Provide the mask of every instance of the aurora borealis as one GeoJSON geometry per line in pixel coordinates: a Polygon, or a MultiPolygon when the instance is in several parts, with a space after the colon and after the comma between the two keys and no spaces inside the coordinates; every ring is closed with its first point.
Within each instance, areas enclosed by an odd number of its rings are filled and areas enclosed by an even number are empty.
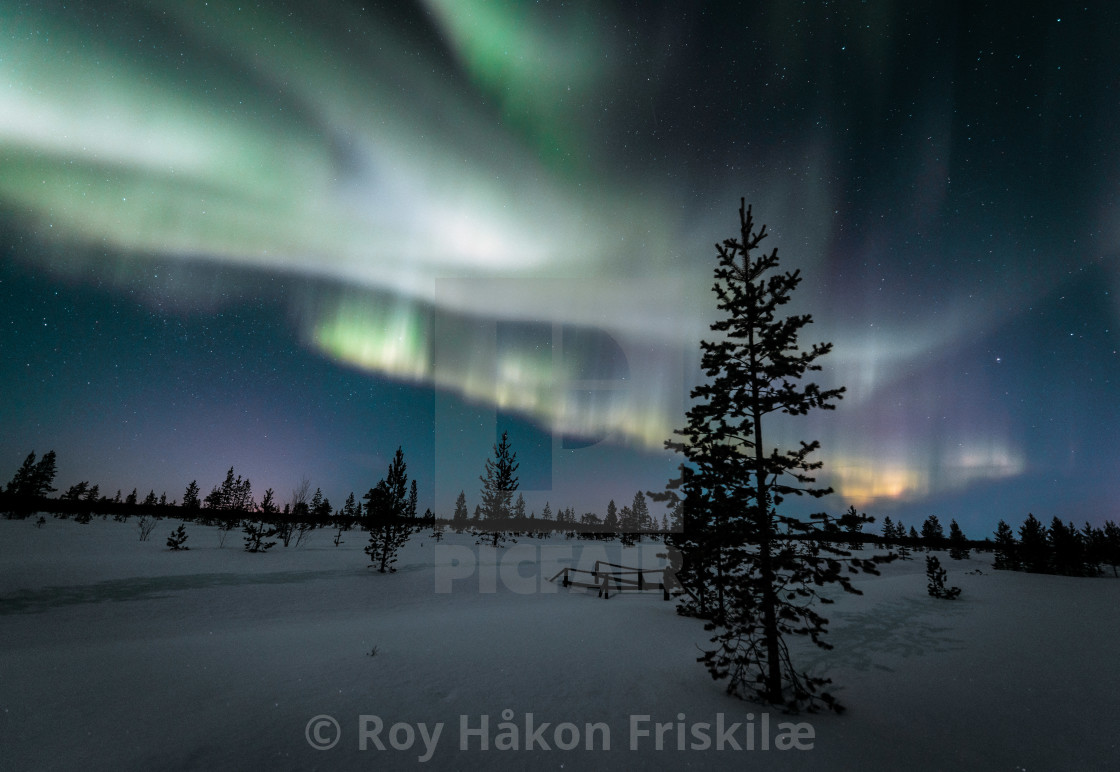
{"type": "Polygon", "coordinates": [[[709,290],[715,242],[733,234],[740,195],[751,203],[786,265],[806,275],[796,301],[817,320],[810,334],[835,343],[821,379],[849,387],[838,410],[791,425],[789,438],[821,439],[832,511],[852,504],[880,516],[957,518],[971,537],[1032,513],[1082,522],[1120,517],[1117,296],[1120,273],[1119,11],[1104,3],[1026,11],[1020,4],[809,3],[709,4],[432,0],[404,3],[152,2],[0,3],[0,346],[0,465],[14,469],[30,449],[58,451],[62,486],[87,478],[107,489],[153,488],[175,498],[192,478],[208,490],[230,466],[283,495],[305,474],[336,502],[375,483],[399,443],[422,486],[422,504],[446,515],[460,487],[472,497],[498,422],[513,427],[531,507],[572,504],[581,513],[662,485],[677,461],[659,449],[682,415],[714,304],[709,290]]]}

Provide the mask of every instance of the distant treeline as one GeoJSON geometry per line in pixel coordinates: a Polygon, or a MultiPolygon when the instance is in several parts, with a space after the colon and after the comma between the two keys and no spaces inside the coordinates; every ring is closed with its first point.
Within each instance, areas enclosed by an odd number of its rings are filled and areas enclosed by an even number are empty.
{"type": "MultiPolygon", "coordinates": [[[[83,481],[71,486],[57,498],[50,498],[58,466],[53,449],[37,460],[33,451],[0,493],[0,511],[10,518],[24,518],[39,512],[88,523],[94,516],[125,518],[172,518],[231,529],[250,521],[276,526],[281,535],[324,527],[369,529],[387,523],[412,523],[415,527],[436,526],[437,518],[430,510],[418,516],[415,479],[408,488],[403,457],[399,448],[387,476],[359,500],[351,492],[342,507],[334,508],[318,488],[311,495],[309,482],[305,478],[282,508],[269,488],[258,503],[253,497],[250,481],[229,469],[224,481],[202,499],[196,480],[185,488],[182,503],[151,491],[141,500],[136,489],[122,497],[120,490],[112,497],[102,495],[98,485],[83,481]]],[[[937,516],[927,517],[920,530],[884,517],[880,534],[862,532],[869,519],[851,507],[842,516],[814,515],[822,526],[811,535],[775,534],[779,540],[810,538],[862,550],[865,544],[895,551],[905,559],[914,550],[948,550],[952,559],[965,559],[971,550],[994,553],[993,568],[1075,576],[1099,576],[1109,567],[1113,576],[1120,576],[1120,528],[1112,520],[1097,528],[1086,522],[1082,529],[1055,517],[1048,528],[1031,513],[1016,532],[1002,519],[991,539],[968,540],[954,519],[946,536],[937,516]]],[[[678,510],[659,519],[650,515],[643,492],[637,492],[630,504],[618,509],[612,499],[603,518],[593,512],[577,516],[573,508],[559,508],[554,515],[547,503],[540,517],[527,511],[522,495],[507,504],[502,516],[487,517],[478,506],[470,517],[464,492],[460,492],[452,518],[441,520],[458,532],[548,535],[559,534],[586,539],[620,539],[627,545],[646,538],[661,539],[682,529],[678,510]]]]}

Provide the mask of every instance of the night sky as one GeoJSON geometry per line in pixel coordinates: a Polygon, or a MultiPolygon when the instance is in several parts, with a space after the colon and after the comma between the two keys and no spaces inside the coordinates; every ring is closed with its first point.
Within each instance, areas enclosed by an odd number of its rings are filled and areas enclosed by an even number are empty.
{"type": "Polygon", "coordinates": [[[58,488],[87,479],[106,493],[155,490],[177,500],[193,478],[207,493],[229,466],[285,501],[304,475],[336,504],[375,485],[400,444],[426,506],[447,517],[461,488],[474,508],[484,461],[501,430],[510,431],[530,509],[573,505],[580,514],[664,485],[678,462],[661,444],[684,420],[688,388],[698,379],[698,341],[714,316],[714,242],[736,234],[738,198],[746,197],[785,265],[805,274],[791,310],[814,314],[808,340],[834,342],[820,382],[849,388],[839,408],[775,427],[775,440],[820,439],[830,498],[804,506],[838,513],[850,505],[916,525],[930,513],[982,539],[1001,517],[1017,525],[1027,514],[1093,523],[1120,518],[1120,303],[1120,5],[1090,4],[863,2],[669,3],[499,2],[160,2],[0,3],[0,476],[10,477],[28,451],[59,453],[58,488]]]}

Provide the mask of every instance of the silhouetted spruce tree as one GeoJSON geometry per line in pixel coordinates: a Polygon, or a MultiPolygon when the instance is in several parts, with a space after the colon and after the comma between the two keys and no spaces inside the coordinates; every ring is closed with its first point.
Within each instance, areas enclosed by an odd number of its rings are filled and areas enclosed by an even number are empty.
{"type": "Polygon", "coordinates": [[[1050,563],[1050,551],[1048,543],[1048,536],[1045,526],[1030,512],[1028,517],[1019,530],[1019,554],[1023,569],[1030,572],[1043,573],[1048,571],[1050,563]]]}
{"type": "Polygon", "coordinates": [[[364,497],[367,501],[366,510],[366,521],[369,532],[369,543],[364,550],[380,573],[395,572],[394,566],[399,549],[407,542],[413,531],[418,525],[413,517],[408,517],[409,509],[407,466],[404,460],[402,447],[398,448],[386,474],[364,497]]]}
{"type": "Polygon", "coordinates": [[[1000,570],[1019,570],[1020,566],[1018,557],[1016,541],[1012,529],[1005,521],[1001,519],[994,534],[995,538],[995,552],[993,568],[1000,570]]]}
{"type": "Polygon", "coordinates": [[[1083,547],[1084,563],[1086,574],[1092,576],[1099,576],[1102,572],[1102,567],[1104,563],[1105,547],[1105,534],[1101,528],[1094,528],[1087,520],[1080,534],[1083,547]]]}
{"type": "Polygon", "coordinates": [[[457,533],[461,533],[467,526],[469,519],[469,515],[466,502],[465,491],[461,490],[456,500],[453,512],[452,521],[452,527],[457,533]]]}
{"type": "Polygon", "coordinates": [[[1085,574],[1083,547],[1078,530],[1071,523],[1066,525],[1057,517],[1053,517],[1049,532],[1049,539],[1052,569],[1057,573],[1069,576],[1080,576],[1085,574]]]}
{"type": "Polygon", "coordinates": [[[848,549],[858,551],[863,549],[863,545],[862,541],[859,537],[865,524],[873,522],[873,518],[868,517],[865,513],[859,513],[853,505],[850,505],[848,510],[839,518],[839,524],[851,537],[848,543],[848,549]]]}
{"type": "Polygon", "coordinates": [[[333,509],[329,497],[321,496],[319,502],[311,507],[311,515],[315,523],[319,525],[323,525],[327,524],[331,517],[333,509]]]}
{"type": "Polygon", "coordinates": [[[921,533],[921,537],[928,551],[942,548],[945,540],[943,529],[936,515],[930,515],[923,523],[921,533]]]}
{"type": "Polygon", "coordinates": [[[886,516],[883,521],[882,530],[883,542],[883,546],[889,549],[894,545],[895,532],[894,529],[894,524],[890,516],[886,516]]]}
{"type": "Polygon", "coordinates": [[[620,527],[617,511],[617,506],[612,498],[607,505],[606,514],[603,522],[604,530],[609,533],[613,534],[618,532],[620,527]]]}
{"type": "Polygon", "coordinates": [[[950,523],[950,531],[948,539],[950,558],[954,560],[963,560],[968,558],[970,553],[966,537],[955,519],[952,519],[950,523]]]}
{"type": "Polygon", "coordinates": [[[635,542],[636,519],[634,515],[632,507],[628,505],[624,505],[619,512],[618,516],[620,528],[620,541],[623,546],[633,546],[635,542]]]}
{"type": "MultiPolygon", "coordinates": [[[[669,542],[682,553],[682,565],[704,589],[703,615],[714,647],[699,657],[715,680],[728,679],[727,692],[791,709],[842,708],[822,687],[830,681],[796,670],[785,636],[805,635],[824,650],[832,647],[822,639],[828,621],[813,609],[811,601],[831,602],[820,590],[832,582],[857,595],[844,568],[876,572],[875,564],[885,558],[859,559],[832,543],[811,539],[777,538],[781,526],[794,535],[811,536],[821,533],[816,525],[778,514],[777,509],[788,495],[824,496],[832,490],[815,486],[811,472],[822,465],[809,459],[820,443],[802,441],[797,448],[783,449],[767,444],[772,419],[777,415],[798,416],[815,409],[831,409],[844,391],[801,382],[806,373],[821,369],[816,361],[832,349],[825,342],[801,350],[798,336],[812,320],[808,315],[779,316],[801,279],[799,271],[779,273],[777,251],[755,255],[766,229],[754,230],[751,210],[741,203],[739,236],[715,245],[720,256],[713,287],[722,317],[711,326],[718,339],[701,342],[704,382],[690,393],[695,402],[687,414],[687,427],[676,431],[684,441],[667,441],[666,446],[684,454],[692,471],[670,482],[667,491],[653,497],[674,504],[682,500],[677,492],[687,484],[684,531],[669,542]]],[[[688,601],[680,608],[695,612],[701,604],[688,601]]]]}
{"type": "Polygon", "coordinates": [[[1103,552],[1104,556],[1104,562],[1108,563],[1112,568],[1114,573],[1114,577],[1120,577],[1118,570],[1120,566],[1120,527],[1114,521],[1106,521],[1103,528],[1104,542],[1103,552]]]}
{"type": "Polygon", "coordinates": [[[352,520],[358,516],[358,506],[353,492],[351,491],[346,500],[340,513],[341,518],[345,519],[347,529],[352,520]]]}
{"type": "Polygon", "coordinates": [[[507,538],[505,533],[508,523],[513,492],[517,490],[519,480],[515,474],[519,467],[516,457],[516,453],[511,450],[507,432],[503,432],[499,442],[493,446],[494,458],[486,460],[484,475],[479,478],[483,485],[481,492],[481,505],[482,527],[486,530],[482,541],[490,540],[491,546],[496,547],[507,538]]]}
{"type": "Polygon", "coordinates": [[[196,480],[192,480],[185,490],[182,506],[185,509],[196,509],[200,508],[200,503],[199,494],[200,490],[196,480]]]}
{"type": "Polygon", "coordinates": [[[267,518],[274,518],[279,512],[278,506],[275,500],[275,495],[273,489],[269,488],[264,491],[261,501],[259,505],[259,512],[267,518]]]}
{"type": "Polygon", "coordinates": [[[631,517],[634,527],[634,532],[637,542],[641,541],[642,532],[650,529],[651,522],[649,509],[643,492],[639,490],[635,494],[630,507],[631,511],[631,517]]]}
{"type": "Polygon", "coordinates": [[[949,599],[955,599],[960,595],[961,589],[957,587],[948,588],[945,586],[946,572],[940,565],[939,559],[935,556],[929,554],[926,558],[927,588],[928,594],[934,598],[949,599]]]}
{"type": "Polygon", "coordinates": [[[379,573],[391,573],[396,571],[394,566],[399,549],[406,543],[411,534],[413,525],[410,519],[403,517],[403,507],[394,499],[390,485],[383,478],[367,495],[367,521],[369,532],[369,544],[363,549],[371,561],[371,566],[376,567],[379,573]]]}
{"type": "Polygon", "coordinates": [[[896,523],[894,533],[896,549],[899,558],[909,560],[911,555],[910,538],[906,531],[904,524],[900,520],[896,523]]]}

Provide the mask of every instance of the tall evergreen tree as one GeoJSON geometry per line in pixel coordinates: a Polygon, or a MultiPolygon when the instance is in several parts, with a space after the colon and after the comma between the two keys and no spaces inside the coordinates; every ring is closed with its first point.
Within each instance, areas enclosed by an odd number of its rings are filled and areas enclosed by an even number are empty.
{"type": "MultiPolygon", "coordinates": [[[[900,519],[895,525],[894,536],[894,540],[897,547],[897,553],[900,558],[910,560],[911,550],[911,537],[900,519]]],[[[916,538],[916,532],[912,535],[916,538]]]]}
{"type": "Polygon", "coordinates": [[[780,316],[801,280],[800,271],[780,273],[777,252],[755,254],[766,234],[764,226],[755,232],[750,208],[740,206],[740,235],[715,246],[720,256],[713,287],[722,317],[711,326],[718,339],[701,343],[704,382],[693,390],[682,441],[669,441],[666,446],[684,454],[692,471],[670,482],[668,492],[654,496],[675,505],[683,485],[693,488],[683,533],[671,539],[697,582],[709,588],[704,614],[714,647],[699,657],[715,679],[728,679],[727,691],[740,696],[754,696],[789,709],[825,707],[841,709],[833,697],[821,689],[829,680],[796,670],[785,636],[806,635],[821,648],[831,648],[822,639],[828,621],[814,610],[810,601],[830,602],[819,590],[833,581],[849,592],[857,593],[844,569],[874,571],[880,556],[863,561],[825,540],[779,537],[779,528],[804,537],[818,532],[816,525],[778,513],[778,508],[789,495],[825,496],[832,490],[816,486],[812,472],[822,464],[809,459],[820,443],[802,441],[796,449],[775,447],[771,431],[776,415],[799,416],[816,409],[833,409],[844,389],[825,389],[802,380],[807,373],[820,370],[817,360],[832,349],[824,342],[803,351],[798,338],[811,319],[809,315],[780,316]]]}
{"type": "Polygon", "coordinates": [[[1086,575],[1097,576],[1101,574],[1101,567],[1104,561],[1106,539],[1103,529],[1093,527],[1087,520],[1080,534],[1083,550],[1084,567],[1086,575]]]}
{"type": "Polygon", "coordinates": [[[961,560],[969,558],[969,549],[967,540],[956,520],[952,519],[950,523],[950,531],[948,539],[950,558],[954,560],[961,560]]]}
{"type": "Polygon", "coordinates": [[[274,492],[271,488],[267,488],[263,495],[259,507],[260,512],[264,515],[266,519],[275,516],[279,510],[274,497],[274,492]]]}
{"type": "Polygon", "coordinates": [[[1049,542],[1053,569],[1057,573],[1070,576],[1082,576],[1085,572],[1083,546],[1078,529],[1070,522],[1067,526],[1057,517],[1053,517],[1049,532],[1049,542]]]}
{"type": "Polygon", "coordinates": [[[29,504],[31,500],[44,497],[57,490],[52,484],[57,474],[57,464],[55,451],[50,450],[36,462],[36,455],[33,450],[26,458],[11,480],[6,485],[5,491],[12,499],[23,500],[29,504]]]}
{"type": "Polygon", "coordinates": [[[6,485],[5,492],[11,496],[16,497],[25,497],[30,495],[30,490],[34,480],[36,461],[36,454],[33,450],[25,459],[10,481],[6,485]]]}
{"type": "Polygon", "coordinates": [[[1029,513],[1027,519],[1019,529],[1019,554],[1024,569],[1030,572],[1044,573],[1048,571],[1050,562],[1050,553],[1047,530],[1033,514],[1029,513]]]}
{"type": "Polygon", "coordinates": [[[921,533],[921,537],[924,543],[927,551],[942,548],[945,540],[943,529],[936,515],[930,515],[923,523],[921,533]]]}
{"type": "Polygon", "coordinates": [[[481,514],[492,545],[496,547],[506,539],[503,526],[509,520],[512,497],[518,486],[516,453],[511,450],[507,432],[503,432],[499,442],[493,446],[494,458],[486,460],[484,475],[479,478],[483,485],[480,493],[481,499],[481,514]]]}
{"type": "Polygon", "coordinates": [[[466,502],[465,491],[461,490],[456,500],[452,518],[452,527],[456,532],[460,532],[467,527],[467,523],[469,519],[469,515],[466,502]]]}
{"type": "Polygon", "coordinates": [[[625,504],[619,512],[620,540],[623,546],[632,546],[635,542],[635,533],[637,529],[637,520],[634,514],[632,507],[625,504]]]}
{"type": "Polygon", "coordinates": [[[399,549],[407,542],[415,525],[410,518],[404,517],[401,503],[395,497],[395,492],[386,479],[382,479],[367,495],[367,521],[369,532],[369,543],[364,549],[374,567],[381,573],[391,573],[396,571],[394,566],[399,549]]]}
{"type": "Polygon", "coordinates": [[[605,530],[610,533],[616,533],[620,528],[616,504],[612,498],[608,503],[605,517],[603,523],[605,530]]]}
{"type": "Polygon", "coordinates": [[[351,491],[348,496],[341,511],[340,515],[349,521],[357,516],[357,509],[356,500],[353,492],[351,491]]]}
{"type": "Polygon", "coordinates": [[[199,494],[200,490],[196,480],[192,480],[185,490],[182,506],[185,509],[196,509],[200,508],[200,503],[199,494]]]}
{"type": "Polygon", "coordinates": [[[398,552],[418,526],[414,517],[409,517],[409,502],[407,469],[402,448],[398,447],[386,475],[363,498],[367,500],[366,511],[366,521],[369,532],[369,543],[364,550],[380,573],[395,572],[393,565],[396,561],[398,552]]]}
{"type": "Polygon", "coordinates": [[[997,525],[997,529],[994,534],[995,538],[995,553],[993,567],[998,570],[1016,570],[1020,568],[1016,542],[1012,529],[1002,518],[997,525]]]}
{"type": "Polygon", "coordinates": [[[1105,522],[1103,530],[1103,561],[1112,567],[1114,574],[1114,578],[1120,576],[1118,569],[1120,566],[1120,527],[1115,522],[1110,520],[1105,522]]]}
{"type": "Polygon", "coordinates": [[[406,515],[411,519],[415,519],[417,515],[418,497],[418,491],[417,482],[414,478],[411,482],[409,492],[407,503],[407,511],[406,515]]]}
{"type": "Polygon", "coordinates": [[[638,541],[640,541],[642,531],[647,531],[651,529],[651,518],[647,502],[643,492],[639,490],[635,494],[630,507],[633,526],[633,531],[638,541]]]}
{"type": "Polygon", "coordinates": [[[847,549],[857,551],[864,549],[862,540],[859,536],[862,532],[863,526],[873,521],[873,518],[857,511],[854,505],[850,505],[848,510],[839,518],[839,524],[850,537],[847,549]]]}
{"type": "Polygon", "coordinates": [[[53,486],[53,481],[57,473],[56,455],[54,450],[49,450],[36,464],[29,493],[32,497],[44,497],[57,490],[53,486]]]}
{"type": "Polygon", "coordinates": [[[885,516],[882,527],[883,546],[889,549],[893,546],[895,537],[894,524],[889,516],[885,516]]]}

